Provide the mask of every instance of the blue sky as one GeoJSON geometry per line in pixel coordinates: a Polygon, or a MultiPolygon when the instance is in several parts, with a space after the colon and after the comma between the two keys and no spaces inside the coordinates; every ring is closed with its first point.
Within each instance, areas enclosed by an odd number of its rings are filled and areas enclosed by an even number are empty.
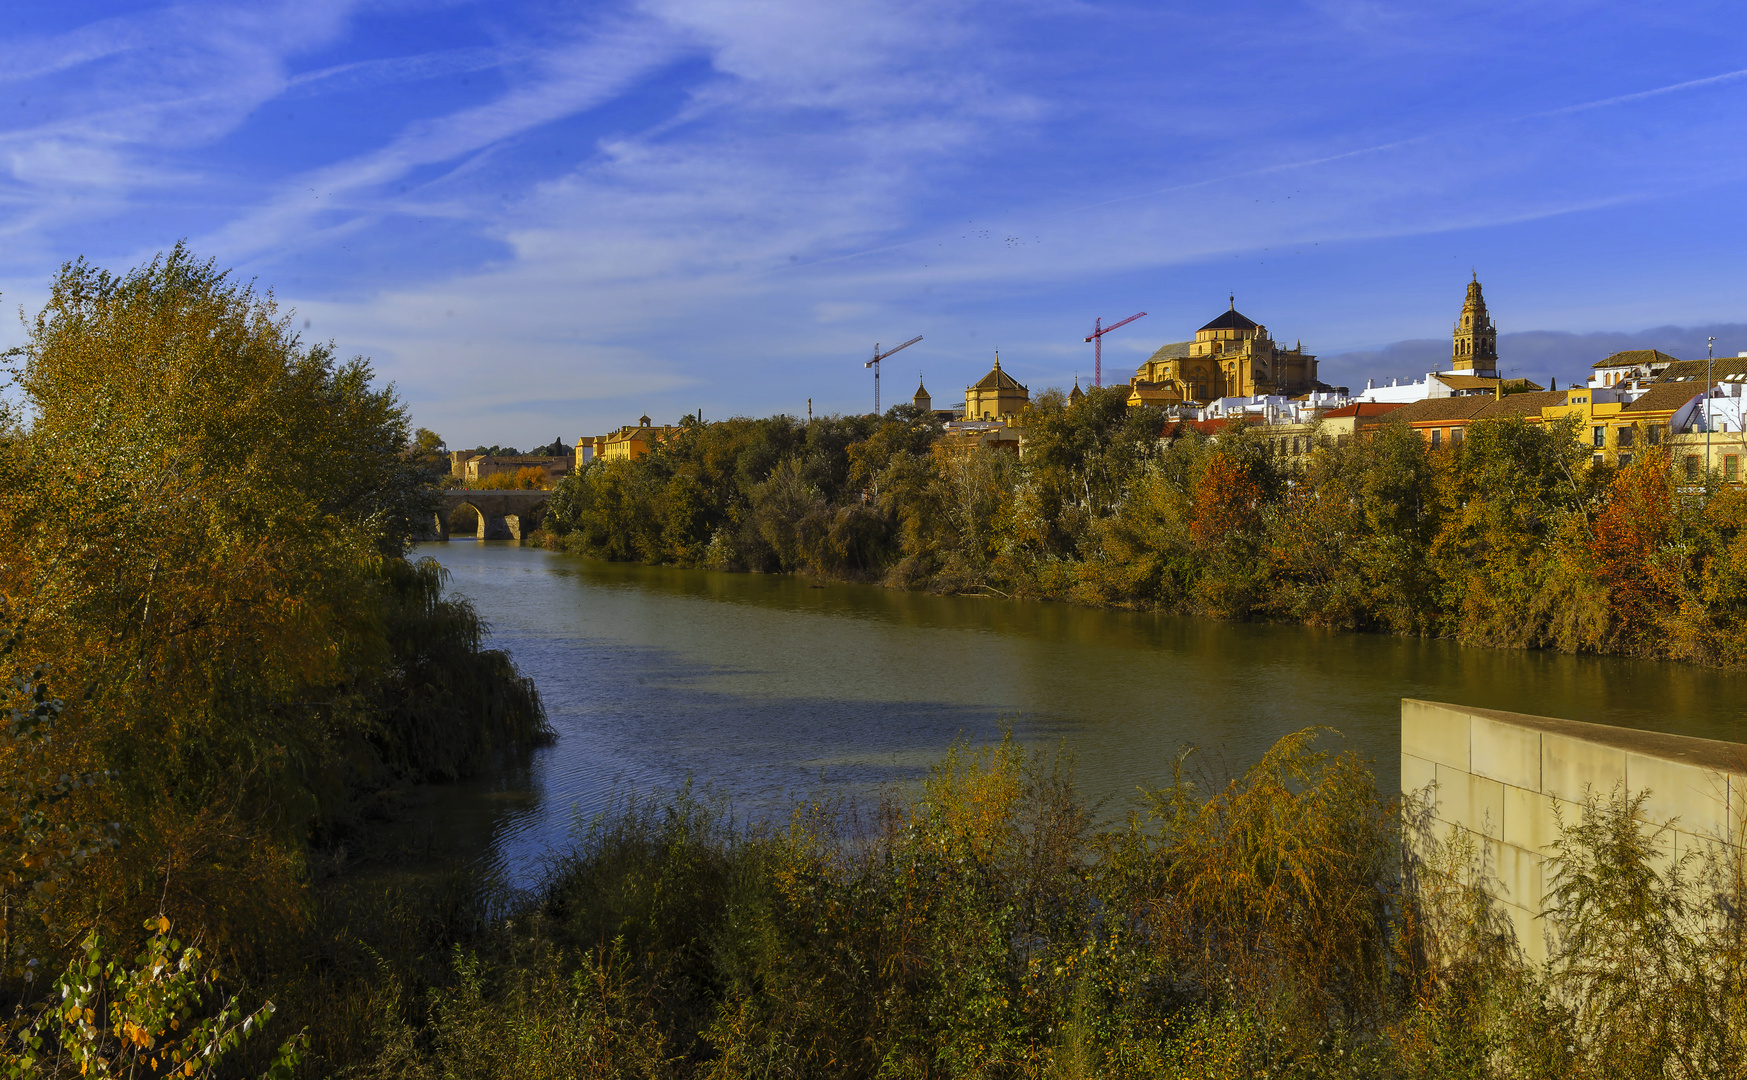
{"type": "Polygon", "coordinates": [[[26,1],[9,5],[0,52],[0,346],[22,336],[12,312],[36,308],[57,265],[79,255],[121,270],[180,240],[272,289],[312,337],[373,359],[423,423],[456,445],[539,443],[699,409],[710,416],[867,410],[872,383],[861,362],[876,342],[926,339],[886,364],[885,401],[909,396],[920,370],[939,403],[987,370],[992,354],[1035,390],[1091,372],[1090,322],[1150,313],[1107,339],[1105,366],[1122,374],[1162,343],[1186,338],[1236,294],[1239,309],[1322,356],[1328,382],[1422,372],[1442,357],[1470,270],[1478,270],[1500,329],[1503,367],[1563,384],[1613,348],[1654,344],[1683,356],[1746,351],[1747,15],[1737,3],[1439,2],[1170,3],[649,0],[640,3],[270,2],[171,5],[26,1]]]}

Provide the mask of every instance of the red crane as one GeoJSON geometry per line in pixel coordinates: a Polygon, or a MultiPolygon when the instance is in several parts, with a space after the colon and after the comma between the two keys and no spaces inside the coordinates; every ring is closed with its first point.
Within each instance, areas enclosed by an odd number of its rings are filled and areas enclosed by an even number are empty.
{"type": "Polygon", "coordinates": [[[1146,312],[1141,312],[1108,326],[1102,326],[1100,317],[1095,320],[1094,331],[1082,340],[1086,342],[1095,343],[1095,363],[1094,386],[1101,386],[1101,339],[1103,335],[1146,315],[1146,312]]]}

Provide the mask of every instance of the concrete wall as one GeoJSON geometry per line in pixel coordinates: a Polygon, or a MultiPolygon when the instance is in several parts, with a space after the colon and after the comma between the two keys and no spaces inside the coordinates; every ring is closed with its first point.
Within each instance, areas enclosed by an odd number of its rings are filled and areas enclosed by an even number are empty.
{"type": "Polygon", "coordinates": [[[1709,851],[1719,840],[1740,845],[1747,816],[1747,745],[1513,713],[1402,699],[1401,784],[1404,793],[1426,792],[1439,841],[1453,824],[1473,834],[1487,869],[1496,876],[1494,891],[1528,956],[1538,962],[1546,957],[1545,932],[1537,916],[1545,890],[1544,861],[1558,835],[1556,812],[1567,824],[1578,820],[1586,790],[1605,798],[1622,782],[1631,793],[1649,790],[1644,812],[1650,826],[1672,825],[1666,855],[1674,859],[1692,850],[1709,851]]]}

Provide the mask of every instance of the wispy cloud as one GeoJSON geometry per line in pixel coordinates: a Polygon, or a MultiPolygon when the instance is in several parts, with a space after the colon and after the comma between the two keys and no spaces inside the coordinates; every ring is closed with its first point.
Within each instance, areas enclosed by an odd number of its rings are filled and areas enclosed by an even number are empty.
{"type": "MultiPolygon", "coordinates": [[[[1222,6],[887,0],[609,0],[583,9],[457,2],[356,8],[337,1],[243,9],[183,6],[0,43],[0,86],[34,104],[0,116],[0,274],[97,247],[113,260],[138,259],[178,237],[279,287],[321,334],[378,357],[430,423],[459,439],[518,440],[518,428],[605,426],[682,394],[713,412],[841,404],[862,393],[858,355],[875,339],[927,332],[915,363],[976,365],[1000,337],[1015,369],[1053,380],[1071,370],[1093,296],[1155,311],[1124,349],[1182,333],[1165,309],[1265,286],[1313,332],[1347,341],[1388,340],[1386,327],[1341,328],[1343,303],[1469,262],[1472,247],[1576,215],[1674,203],[1747,178],[1743,71],[1733,70],[1727,30],[1695,42],[1680,3],[1641,13],[1574,0],[1530,4],[1240,1],[1222,6]],[[1319,269],[1288,279],[1290,259],[1319,269]]],[[[1498,240],[1512,267],[1542,257],[1498,240]]]]}
{"type": "Polygon", "coordinates": [[[520,83],[491,101],[439,117],[411,123],[379,149],[287,178],[272,199],[201,239],[201,247],[231,258],[249,258],[265,250],[301,242],[315,221],[324,220],[330,228],[355,214],[380,214],[394,210],[392,201],[373,197],[383,185],[399,180],[420,167],[453,163],[534,129],[607,102],[679,52],[681,42],[672,34],[644,21],[626,20],[587,30],[575,41],[544,49],[526,58],[520,83]]]}

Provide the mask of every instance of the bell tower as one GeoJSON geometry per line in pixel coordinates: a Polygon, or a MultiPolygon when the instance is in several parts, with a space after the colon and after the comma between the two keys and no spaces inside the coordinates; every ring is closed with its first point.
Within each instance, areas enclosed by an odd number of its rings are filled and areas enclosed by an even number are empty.
{"type": "Polygon", "coordinates": [[[1497,332],[1488,315],[1480,284],[1476,273],[1468,286],[1465,299],[1453,333],[1452,370],[1487,377],[1497,377],[1497,332]]]}

